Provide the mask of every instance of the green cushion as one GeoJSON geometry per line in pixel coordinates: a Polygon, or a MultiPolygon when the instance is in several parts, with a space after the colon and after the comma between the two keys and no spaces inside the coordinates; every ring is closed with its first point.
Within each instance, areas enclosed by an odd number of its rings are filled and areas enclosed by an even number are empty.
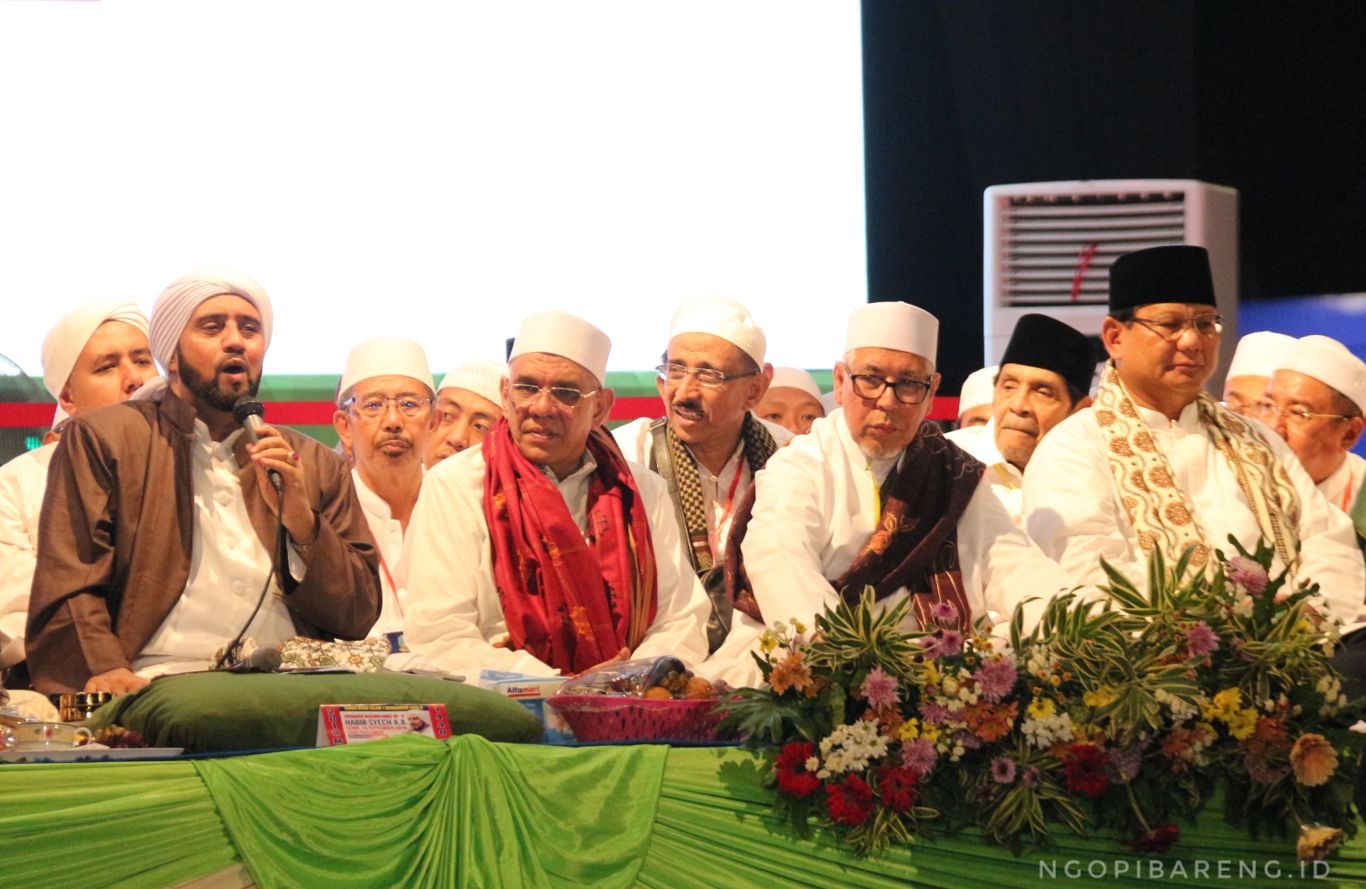
{"type": "Polygon", "coordinates": [[[197,673],[160,678],[138,692],[112,700],[84,724],[95,730],[111,723],[140,732],[151,747],[181,747],[191,753],[315,746],[319,705],[325,704],[445,704],[455,734],[477,734],[494,741],[537,742],[542,734],[542,725],[524,706],[503,696],[458,682],[399,673],[382,672],[359,674],[253,674],[197,673]]]}

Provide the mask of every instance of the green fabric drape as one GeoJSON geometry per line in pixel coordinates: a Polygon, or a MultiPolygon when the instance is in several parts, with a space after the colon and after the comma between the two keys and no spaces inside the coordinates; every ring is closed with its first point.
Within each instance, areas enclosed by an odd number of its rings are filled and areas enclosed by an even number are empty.
{"type": "Polygon", "coordinates": [[[1149,860],[1132,855],[1108,836],[1076,837],[1059,830],[1053,848],[1016,857],[970,830],[864,860],[846,852],[829,832],[800,839],[772,816],[770,795],[759,784],[764,758],[740,749],[633,747],[562,748],[498,744],[470,735],[443,742],[409,736],[345,747],[205,761],[0,766],[0,885],[169,886],[243,862],[261,886],[554,886],[731,887],[842,886],[1012,887],[1068,882],[1065,867],[1105,868],[1102,883],[1112,886],[1266,885],[1328,887],[1366,882],[1366,830],[1330,861],[1330,879],[1301,879],[1290,841],[1251,841],[1243,830],[1223,823],[1218,805],[1209,806],[1194,826],[1181,824],[1182,839],[1165,865],[1166,880],[1134,873],[1149,860]],[[1238,863],[1258,862],[1258,878],[1238,877],[1238,863]],[[1210,862],[1210,880],[1193,878],[1197,861],[1210,862]],[[1284,878],[1266,879],[1266,861],[1275,859],[1284,878]],[[1232,876],[1216,878],[1219,861],[1230,862],[1232,876]],[[1179,861],[1186,875],[1169,876],[1179,861]]]}
{"type": "Polygon", "coordinates": [[[224,869],[239,860],[213,802],[192,763],[184,762],[0,765],[0,886],[141,887],[169,886],[224,869]]]}
{"type": "Polygon", "coordinates": [[[339,887],[571,886],[626,887],[632,885],[649,836],[668,748],[652,746],[582,749],[496,745],[474,735],[440,743],[411,735],[384,742],[260,757],[201,761],[196,765],[234,841],[258,884],[266,888],[308,885],[339,887]]]}

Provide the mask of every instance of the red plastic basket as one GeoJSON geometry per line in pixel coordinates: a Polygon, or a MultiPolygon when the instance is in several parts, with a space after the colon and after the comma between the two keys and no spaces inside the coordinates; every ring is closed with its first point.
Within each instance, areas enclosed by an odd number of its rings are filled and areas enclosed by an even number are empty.
{"type": "Polygon", "coordinates": [[[602,695],[553,695],[546,701],[562,715],[580,741],[633,741],[712,740],[716,739],[716,727],[723,715],[715,709],[716,700],[655,700],[624,696],[602,695]]]}

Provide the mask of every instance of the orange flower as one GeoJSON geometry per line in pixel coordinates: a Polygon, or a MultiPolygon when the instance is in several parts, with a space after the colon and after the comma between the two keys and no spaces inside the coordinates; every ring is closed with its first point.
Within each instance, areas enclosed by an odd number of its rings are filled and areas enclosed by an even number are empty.
{"type": "Polygon", "coordinates": [[[809,668],[804,663],[804,654],[800,651],[789,651],[782,661],[773,668],[769,678],[769,684],[775,693],[782,694],[790,688],[801,691],[812,684],[812,679],[809,668]]]}
{"type": "Polygon", "coordinates": [[[965,709],[964,714],[967,726],[979,739],[989,743],[1000,739],[1010,732],[1018,712],[1018,701],[1012,701],[1007,704],[994,705],[983,703],[974,704],[965,709]]]}
{"type": "Polygon", "coordinates": [[[1295,742],[1290,753],[1291,764],[1296,780],[1301,784],[1308,787],[1319,786],[1327,782],[1339,765],[1337,753],[1330,743],[1321,735],[1314,733],[1302,734],[1295,742]]]}

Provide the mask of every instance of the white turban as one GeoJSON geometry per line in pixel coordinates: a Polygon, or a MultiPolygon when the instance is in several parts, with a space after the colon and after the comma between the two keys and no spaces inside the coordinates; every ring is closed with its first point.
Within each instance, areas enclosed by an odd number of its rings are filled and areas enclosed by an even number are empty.
{"type": "Polygon", "coordinates": [[[681,335],[691,333],[701,333],[715,336],[731,343],[744,352],[757,364],[763,367],[766,349],[766,337],[745,307],[736,301],[720,296],[702,296],[688,300],[677,309],[672,317],[669,332],[670,340],[681,335]]]}
{"type": "Polygon", "coordinates": [[[103,298],[86,303],[63,317],[52,329],[44,340],[42,348],[43,383],[53,398],[58,398],[86,344],[101,325],[108,321],[119,321],[132,325],[146,334],[148,330],[148,319],[140,307],[124,299],[116,298],[103,298]]]}
{"type": "Polygon", "coordinates": [[[819,387],[809,372],[802,369],[789,367],[779,367],[774,369],[773,379],[770,384],[769,390],[781,388],[793,388],[804,392],[819,400],[823,397],[819,387]]]}
{"type": "Polygon", "coordinates": [[[959,415],[973,408],[993,403],[995,381],[999,371],[999,365],[992,365],[975,371],[967,377],[960,390],[959,409],[959,415]]]}
{"type": "Polygon", "coordinates": [[[601,386],[606,384],[606,368],[610,351],[610,340],[604,332],[585,320],[563,312],[545,312],[525,318],[522,322],[508,360],[530,353],[544,353],[560,356],[576,363],[593,375],[601,386]]]}
{"type": "Polygon", "coordinates": [[[474,393],[501,407],[500,381],[507,375],[507,367],[504,363],[488,360],[476,360],[465,363],[446,373],[442,380],[438,391],[450,388],[460,388],[474,393]]]}
{"type": "Polygon", "coordinates": [[[435,391],[425,351],[419,343],[405,338],[382,336],[369,339],[354,347],[348,357],[347,363],[338,385],[338,399],[359,383],[372,378],[384,376],[402,376],[412,378],[423,384],[431,392],[435,391]]]}
{"type": "Polygon", "coordinates": [[[1357,406],[1359,410],[1366,412],[1366,363],[1359,359],[1342,343],[1329,337],[1320,335],[1311,335],[1297,339],[1283,355],[1275,369],[1294,371],[1316,379],[1340,393],[1357,406]]]}
{"type": "Polygon", "coordinates": [[[150,327],[150,340],[153,356],[163,368],[168,368],[181,336],[193,313],[201,303],[216,296],[227,294],[240,296],[253,304],[261,316],[261,332],[265,346],[269,346],[272,328],[272,312],[269,300],[261,285],[252,277],[242,272],[226,269],[206,268],[189,273],[175,280],[159,295],[153,308],[150,327]]]}

